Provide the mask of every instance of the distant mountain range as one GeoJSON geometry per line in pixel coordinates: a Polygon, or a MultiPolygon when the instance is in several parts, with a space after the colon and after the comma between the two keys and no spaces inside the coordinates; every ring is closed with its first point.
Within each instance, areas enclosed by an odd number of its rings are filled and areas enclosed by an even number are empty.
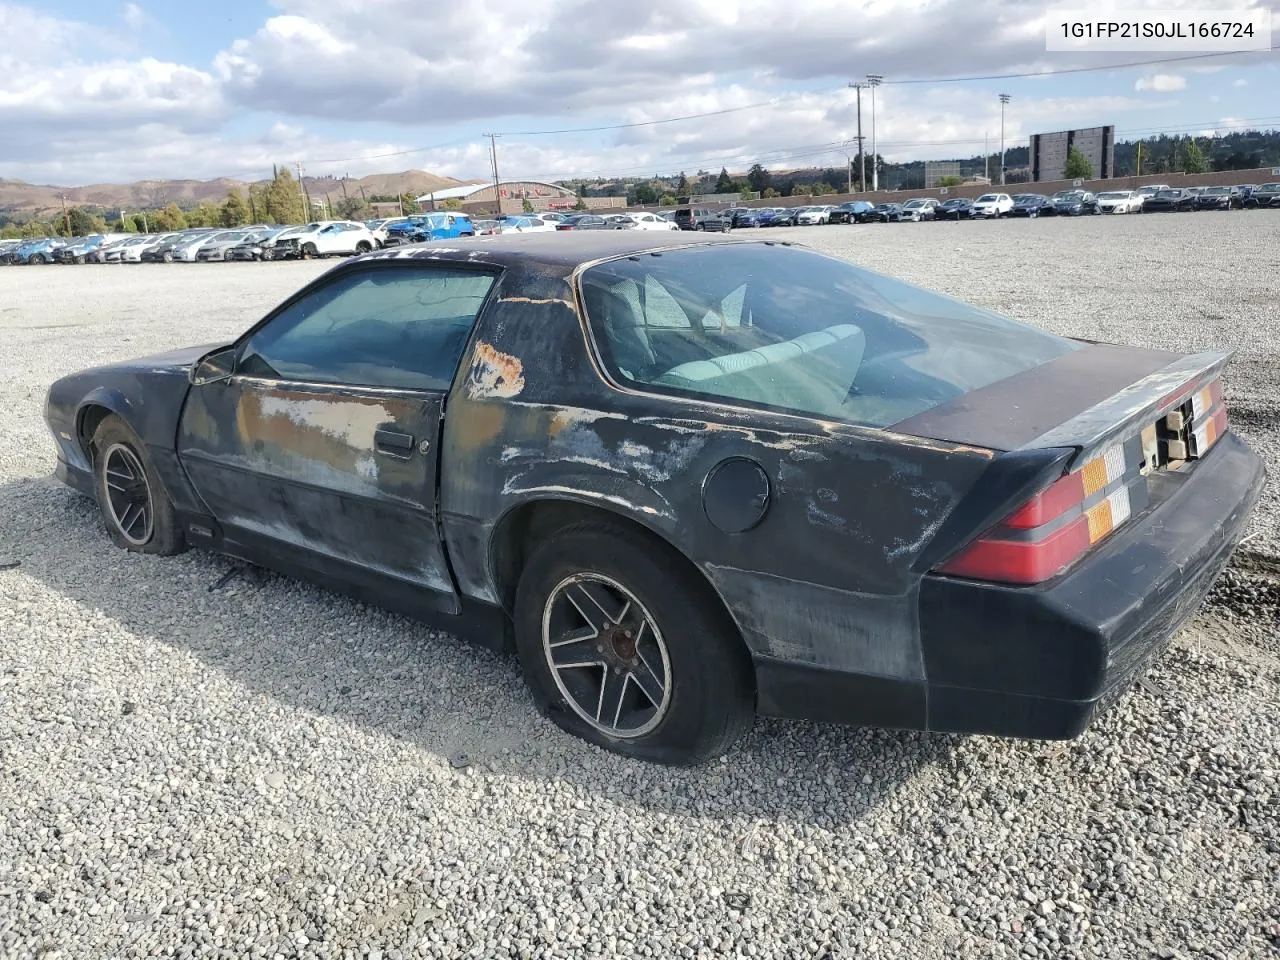
{"type": "MultiPolygon", "coordinates": [[[[244,194],[251,182],[224,178],[209,180],[145,180],[127,184],[97,184],[74,187],[35,184],[0,178],[0,213],[15,218],[45,217],[61,210],[64,195],[68,205],[100,207],[107,214],[159,208],[172,202],[187,209],[203,201],[221,202],[233,188],[239,188],[244,194]]],[[[481,181],[463,181],[418,170],[409,170],[398,173],[376,174],[359,178],[303,177],[312,200],[328,196],[334,203],[345,195],[371,197],[404,193],[417,196],[430,191],[481,181]]]]}

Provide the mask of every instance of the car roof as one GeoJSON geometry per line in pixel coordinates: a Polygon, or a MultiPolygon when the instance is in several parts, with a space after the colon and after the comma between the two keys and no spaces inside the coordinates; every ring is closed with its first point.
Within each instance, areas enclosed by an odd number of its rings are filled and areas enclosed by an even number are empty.
{"type": "Polygon", "coordinates": [[[381,250],[347,261],[353,263],[390,259],[416,259],[461,262],[502,267],[528,268],[567,277],[583,264],[597,260],[674,248],[703,246],[720,243],[758,243],[763,241],[700,234],[692,238],[673,232],[594,231],[579,233],[568,232],[509,234],[439,241],[381,250]]]}

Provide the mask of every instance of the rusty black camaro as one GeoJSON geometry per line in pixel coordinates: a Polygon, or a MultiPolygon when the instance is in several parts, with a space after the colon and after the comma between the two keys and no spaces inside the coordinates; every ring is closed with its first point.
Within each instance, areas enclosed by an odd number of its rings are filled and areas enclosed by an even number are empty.
{"type": "Polygon", "coordinates": [[[1264,480],[1259,458],[1228,428],[1220,381],[1227,354],[1192,355],[1064,339],[789,243],[598,232],[506,236],[408,246],[348,260],[299,291],[236,340],[89,370],[55,382],[45,414],[59,449],[58,476],[98,502],[110,537],[124,549],[167,555],[196,545],[319,582],[517,652],[538,705],[567,730],[621,753],[671,763],[696,763],[726,750],[758,714],[1027,738],[1072,738],[1148,665],[1201,600],[1237,542],[1264,480]]]}

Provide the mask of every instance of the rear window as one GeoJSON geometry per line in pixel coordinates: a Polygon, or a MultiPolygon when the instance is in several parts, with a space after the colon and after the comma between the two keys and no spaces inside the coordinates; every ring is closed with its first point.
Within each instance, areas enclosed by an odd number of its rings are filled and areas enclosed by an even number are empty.
{"type": "Polygon", "coordinates": [[[610,261],[586,269],[581,276],[582,295],[597,344],[612,375],[626,384],[652,392],[713,399],[878,427],[891,425],[963,394],[1038,366],[1078,347],[1077,343],[811,251],[759,243],[686,248],[610,261]]]}

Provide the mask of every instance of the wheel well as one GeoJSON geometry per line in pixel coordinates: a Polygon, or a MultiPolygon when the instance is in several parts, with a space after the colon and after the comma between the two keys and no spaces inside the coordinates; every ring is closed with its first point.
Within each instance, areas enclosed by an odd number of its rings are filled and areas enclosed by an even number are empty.
{"type": "Polygon", "coordinates": [[[114,413],[108,408],[99,404],[88,404],[80,410],[77,434],[81,448],[90,464],[93,463],[92,439],[102,421],[114,413]]]}
{"type": "MultiPolygon", "coordinates": [[[[500,521],[491,541],[490,558],[501,605],[509,612],[513,609],[517,585],[526,560],[538,544],[565,527],[585,522],[605,523],[639,535],[668,557],[673,569],[683,568],[694,576],[680,578],[681,583],[698,585],[705,592],[707,601],[719,607],[737,632],[736,624],[720,596],[706,576],[687,556],[659,534],[639,522],[604,508],[569,500],[541,500],[521,505],[504,516],[500,521]]],[[[749,654],[744,640],[743,652],[749,654]]]]}

